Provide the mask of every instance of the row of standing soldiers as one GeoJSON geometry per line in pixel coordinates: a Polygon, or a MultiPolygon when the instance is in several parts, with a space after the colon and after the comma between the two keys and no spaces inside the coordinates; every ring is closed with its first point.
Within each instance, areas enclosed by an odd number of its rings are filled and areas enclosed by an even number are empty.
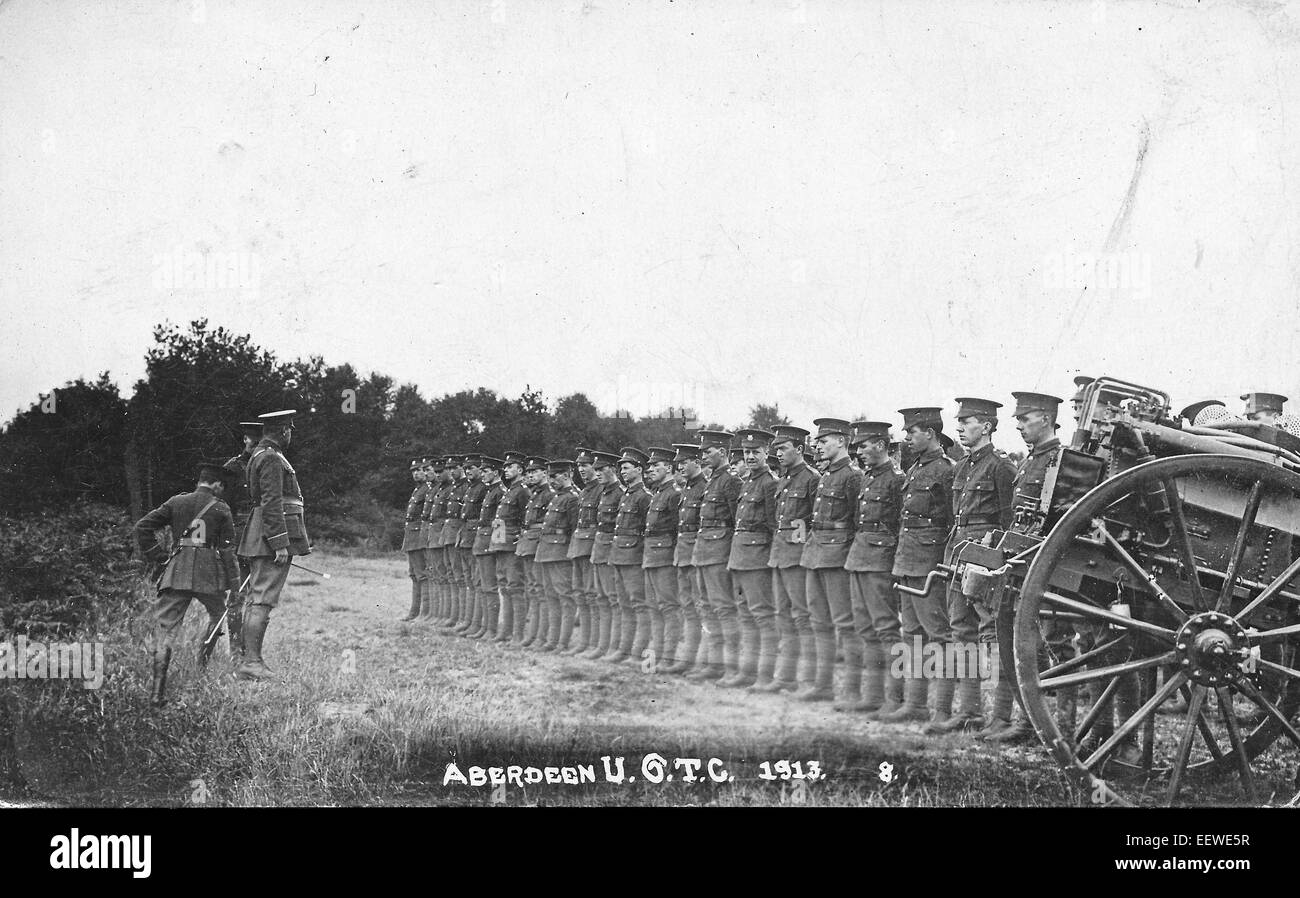
{"type": "MultiPolygon", "coordinates": [[[[952,586],[920,596],[896,590],[896,584],[917,589],[958,543],[1016,527],[1016,507],[1037,505],[1046,470],[1060,450],[1056,421],[1060,398],[1020,391],[1013,414],[1029,452],[1018,467],[991,443],[1000,403],[984,399],[958,398],[958,438],[967,451],[953,462],[939,407],[903,409],[905,474],[891,456],[890,423],[818,418],[815,433],[793,426],[697,432],[697,442],[609,453],[579,447],[573,460],[550,460],[508,451],[503,458],[461,454],[411,460],[416,487],[408,504],[403,548],[408,554],[413,599],[405,620],[428,619],[459,635],[612,662],[630,660],[646,669],[763,693],[789,692],[801,702],[834,701],[834,707],[886,722],[924,721],[926,733],[969,731],[997,743],[1017,742],[1033,733],[1015,707],[1009,678],[994,678],[992,708],[984,713],[980,670],[953,661],[982,643],[986,657],[997,658],[995,614],[952,586]],[[895,660],[910,646],[942,648],[943,669],[924,677],[895,660]],[[834,674],[837,655],[844,660],[837,691],[834,674]]],[[[1047,638],[1058,653],[1073,654],[1078,642],[1068,632],[1047,638]]],[[[1109,714],[1094,727],[1093,739],[1107,738],[1114,728],[1109,714]]]]}

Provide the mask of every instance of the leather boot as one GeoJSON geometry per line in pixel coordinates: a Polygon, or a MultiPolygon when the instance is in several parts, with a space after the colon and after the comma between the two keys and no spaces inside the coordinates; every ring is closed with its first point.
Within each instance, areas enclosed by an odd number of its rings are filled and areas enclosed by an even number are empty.
{"type": "Polygon", "coordinates": [[[698,682],[722,679],[726,674],[724,664],[725,641],[718,622],[712,622],[707,629],[702,626],[700,650],[700,658],[696,665],[696,669],[687,675],[687,679],[698,682]]]}
{"type": "Polygon", "coordinates": [[[244,661],[235,669],[235,675],[241,679],[266,680],[276,677],[265,664],[262,657],[263,640],[268,626],[271,609],[267,606],[255,604],[248,606],[244,619],[244,661]]]}
{"type": "Polygon", "coordinates": [[[573,613],[565,611],[561,599],[548,599],[547,605],[548,621],[548,639],[542,650],[548,652],[558,652],[567,650],[571,637],[573,625],[573,613]]]}
{"type": "Polygon", "coordinates": [[[420,613],[421,605],[421,596],[420,581],[412,577],[411,583],[412,589],[411,605],[405,617],[400,618],[400,622],[407,622],[415,620],[420,613]]]}
{"type": "Polygon", "coordinates": [[[172,647],[165,646],[161,649],[155,649],[152,661],[150,700],[151,707],[161,707],[165,701],[165,694],[167,673],[172,654],[172,647]]]}
{"type": "Polygon", "coordinates": [[[617,609],[612,605],[597,605],[596,609],[600,617],[599,626],[596,632],[597,639],[594,647],[587,657],[598,660],[604,657],[609,651],[615,640],[615,615],[617,609]]]}
{"type": "Polygon", "coordinates": [[[939,726],[939,732],[948,732],[979,731],[986,723],[982,713],[981,690],[981,682],[978,676],[965,675],[958,680],[957,687],[958,709],[947,721],[939,726]]]}
{"type": "Polygon", "coordinates": [[[675,668],[679,660],[679,650],[683,632],[683,618],[679,607],[665,611],[660,609],[652,618],[652,634],[655,621],[659,622],[660,629],[652,641],[652,647],[656,639],[660,647],[657,650],[657,658],[661,659],[658,668],[661,673],[670,672],[675,668]]]}
{"type": "Polygon", "coordinates": [[[923,677],[914,677],[903,680],[905,696],[904,703],[896,710],[888,714],[877,713],[875,719],[881,722],[889,723],[922,722],[928,720],[929,714],[926,706],[929,687],[929,681],[923,677]]]}
{"type": "Polygon", "coordinates": [[[685,619],[683,623],[683,638],[677,649],[677,658],[664,672],[675,675],[688,674],[695,666],[700,644],[702,633],[698,619],[685,619]]]}
{"type": "Polygon", "coordinates": [[[197,651],[197,665],[200,670],[204,670],[219,641],[221,617],[210,619],[199,643],[197,651]]]}
{"type": "Polygon", "coordinates": [[[881,667],[881,675],[883,686],[884,702],[877,711],[868,714],[868,719],[875,721],[881,721],[903,708],[903,695],[905,679],[900,676],[896,676],[885,667],[881,667]]]}
{"type": "Polygon", "coordinates": [[[656,673],[672,663],[671,648],[666,648],[665,641],[665,618],[663,612],[656,608],[648,609],[649,642],[648,646],[656,673]]]}
{"type": "Polygon", "coordinates": [[[231,658],[236,664],[243,659],[243,608],[241,604],[227,606],[227,633],[231,658]]]}
{"type": "Polygon", "coordinates": [[[621,622],[620,639],[616,651],[612,648],[610,661],[616,663],[631,659],[639,663],[639,656],[633,653],[633,648],[639,644],[643,647],[648,643],[648,616],[644,609],[634,613],[630,607],[622,607],[621,612],[621,622]],[[645,636],[642,638],[643,627],[643,623],[645,636]]]}
{"type": "Polygon", "coordinates": [[[750,687],[752,691],[769,691],[768,687],[773,683],[776,665],[777,633],[769,621],[768,627],[759,627],[757,634],[757,640],[756,679],[754,684],[750,687]]]}
{"type": "Polygon", "coordinates": [[[797,700],[807,702],[833,701],[833,682],[836,651],[836,636],[834,630],[814,634],[816,667],[815,678],[807,688],[795,694],[797,700]]]}
{"type": "Polygon", "coordinates": [[[526,598],[524,603],[525,609],[523,616],[524,624],[518,641],[521,647],[527,648],[537,643],[541,622],[541,610],[539,601],[536,597],[526,598]]]}
{"type": "Polygon", "coordinates": [[[462,635],[473,628],[474,616],[478,598],[478,589],[466,589],[462,601],[460,618],[452,629],[453,633],[462,635]]]}
{"type": "Polygon", "coordinates": [[[779,639],[779,643],[775,648],[776,662],[771,686],[765,686],[763,692],[795,691],[798,687],[798,672],[801,650],[801,637],[791,626],[779,639]]]}
{"type": "MultiPolygon", "coordinates": [[[[622,607],[618,605],[616,600],[611,600],[611,603],[606,610],[610,617],[610,636],[605,655],[617,654],[618,647],[622,639],[622,632],[625,622],[625,617],[622,607]]],[[[631,626],[630,618],[625,624],[631,626]]],[[[601,660],[609,660],[607,657],[601,660]]]]}
{"type": "Polygon", "coordinates": [[[839,696],[832,708],[837,711],[846,711],[869,710],[859,707],[862,705],[861,686],[863,667],[863,647],[860,637],[855,633],[844,634],[845,674],[839,696]]]}
{"type": "Polygon", "coordinates": [[[420,591],[420,598],[421,604],[417,619],[421,621],[427,621],[431,619],[432,615],[433,593],[433,583],[428,575],[421,580],[420,591]]]}
{"type": "Polygon", "coordinates": [[[810,631],[800,635],[800,650],[799,654],[801,667],[796,676],[796,680],[801,689],[810,688],[817,678],[817,665],[818,643],[816,634],[810,631]]]}
{"type": "Polygon", "coordinates": [[[877,642],[873,641],[865,643],[863,657],[864,686],[863,707],[856,709],[865,712],[874,712],[882,707],[885,700],[884,687],[887,659],[883,647],[877,642]]]}
{"type": "Polygon", "coordinates": [[[759,658],[759,630],[752,621],[741,627],[737,672],[734,677],[721,681],[719,685],[728,688],[748,688],[756,684],[759,658]]]}
{"type": "Polygon", "coordinates": [[[997,644],[993,643],[993,652],[994,663],[999,673],[995,686],[991,712],[985,725],[974,737],[978,740],[986,740],[1010,727],[1014,703],[1014,697],[1010,679],[1001,676],[1000,657],[997,652],[997,644]]]}
{"type": "MultiPolygon", "coordinates": [[[[653,641],[653,616],[648,608],[643,608],[635,613],[634,617],[636,624],[633,634],[633,638],[629,644],[629,656],[637,664],[642,663],[646,651],[653,641]]],[[[653,660],[657,667],[659,655],[654,653],[653,660]]]]}
{"type": "MultiPolygon", "coordinates": [[[[1105,712],[1099,716],[1079,752],[1082,757],[1090,755],[1105,741],[1113,735],[1117,718],[1121,724],[1134,714],[1140,706],[1138,699],[1138,677],[1131,674],[1122,677],[1114,695],[1113,712],[1105,712]]],[[[1137,735],[1143,728],[1139,727],[1127,735],[1111,753],[1110,759],[1136,766],[1141,766],[1142,754],[1137,735]]]]}
{"type": "Polygon", "coordinates": [[[1008,745],[1029,742],[1036,734],[1031,724],[1021,713],[1013,712],[1013,718],[1010,724],[993,734],[985,737],[984,741],[1001,745],[1008,745]]]}
{"type": "Polygon", "coordinates": [[[955,672],[955,652],[944,650],[943,676],[934,686],[934,711],[929,721],[922,729],[923,734],[932,735],[944,732],[942,728],[951,718],[952,710],[952,702],[956,685],[955,672]]]}
{"type": "MultiPolygon", "coordinates": [[[[589,636],[590,641],[587,648],[581,655],[584,659],[595,660],[600,658],[605,652],[600,649],[601,633],[608,632],[607,612],[597,601],[593,600],[590,607],[591,623],[591,632],[589,636]]],[[[606,649],[608,644],[608,637],[606,637],[606,649]]]]}
{"type": "Polygon", "coordinates": [[[537,598],[537,622],[535,638],[532,647],[541,651],[552,637],[551,625],[550,602],[543,594],[537,598]]]}
{"type": "Polygon", "coordinates": [[[479,628],[475,632],[472,638],[491,640],[496,638],[498,629],[500,609],[500,594],[494,590],[490,592],[484,592],[481,596],[482,615],[479,628]]]}
{"type": "Polygon", "coordinates": [[[526,630],[528,623],[528,613],[531,602],[526,594],[518,594],[510,601],[513,611],[512,626],[507,632],[508,638],[521,647],[525,639],[526,630]]]}

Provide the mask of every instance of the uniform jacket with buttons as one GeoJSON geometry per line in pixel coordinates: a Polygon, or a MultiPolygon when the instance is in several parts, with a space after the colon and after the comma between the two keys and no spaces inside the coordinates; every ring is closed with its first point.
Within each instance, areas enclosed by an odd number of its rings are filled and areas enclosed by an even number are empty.
{"type": "Polygon", "coordinates": [[[614,531],[614,541],[610,550],[608,562],[612,564],[640,566],[643,562],[644,532],[647,514],[651,501],[651,496],[643,482],[637,482],[626,488],[620,500],[614,531]]]}
{"type": "Polygon", "coordinates": [[[812,523],[801,559],[802,566],[809,569],[843,568],[854,536],[856,509],[863,481],[862,472],[850,465],[850,460],[847,456],[830,463],[817,484],[813,506],[812,523]]]}
{"type": "Polygon", "coordinates": [[[463,499],[460,512],[462,526],[458,543],[458,547],[464,549],[473,549],[477,537],[478,525],[484,497],[488,491],[488,487],[479,480],[473,480],[468,486],[463,499]]]}
{"type": "Polygon", "coordinates": [[[700,514],[704,491],[707,485],[706,477],[702,471],[688,480],[687,484],[683,487],[679,504],[677,542],[674,553],[674,565],[680,567],[692,567],[694,550],[697,540],[700,514]]]}
{"type": "Polygon", "coordinates": [[[674,564],[675,548],[678,532],[680,510],[683,492],[670,475],[655,486],[646,516],[643,568],[667,567],[674,564]]]}
{"type": "Polygon", "coordinates": [[[405,519],[404,537],[402,547],[403,551],[421,550],[423,546],[419,539],[420,527],[420,515],[428,489],[429,484],[421,482],[414,489],[408,501],[405,519]]]}
{"type": "Polygon", "coordinates": [[[733,538],[728,563],[729,570],[751,570],[766,569],[770,560],[772,540],[777,524],[776,478],[764,467],[744,481],[738,500],[733,538]]]}
{"type": "Polygon", "coordinates": [[[590,558],[595,539],[597,520],[597,509],[603,487],[599,481],[594,481],[584,486],[578,496],[576,520],[572,537],[568,545],[567,557],[571,559],[590,558]]]}
{"type": "Polygon", "coordinates": [[[698,567],[714,564],[726,564],[729,559],[737,506],[742,485],[740,480],[729,472],[725,465],[713,472],[704,489],[700,509],[699,528],[692,557],[693,564],[698,567]]]}
{"type": "Polygon", "coordinates": [[[542,526],[549,504],[555,493],[548,481],[543,481],[541,485],[533,492],[525,512],[522,532],[516,548],[516,554],[525,557],[535,556],[540,537],[542,526]]]}
{"type": "Polygon", "coordinates": [[[490,547],[494,552],[514,552],[523,527],[524,517],[532,495],[521,476],[505,487],[493,521],[493,535],[490,547]]]}
{"type": "Polygon", "coordinates": [[[158,590],[171,589],[207,594],[218,594],[239,586],[239,572],[234,550],[234,524],[229,506],[206,487],[201,486],[193,492],[175,495],[140,519],[133,527],[137,543],[147,558],[161,561],[162,548],[157,542],[158,531],[170,527],[174,550],[168,560],[158,590]]]}
{"type": "Polygon", "coordinates": [[[491,484],[487,485],[480,504],[480,511],[477,523],[475,540],[472,548],[475,555],[487,554],[493,550],[490,546],[497,509],[504,495],[504,490],[501,482],[497,481],[491,484]]]}
{"type": "Polygon", "coordinates": [[[1020,464],[1013,478],[1014,492],[1013,509],[1024,506],[1036,508],[1041,498],[1046,471],[1057,459],[1061,450],[1059,438],[1054,437],[1034,447],[1020,464]]]}
{"type": "Polygon", "coordinates": [[[953,463],[939,447],[924,453],[913,462],[904,482],[902,524],[893,572],[897,576],[926,576],[943,558],[947,536],[952,524],[952,501],[953,463]]]}
{"type": "Polygon", "coordinates": [[[310,554],[310,542],[305,528],[303,500],[295,471],[274,440],[263,437],[250,459],[247,477],[254,509],[238,548],[238,554],[245,557],[272,557],[278,549],[286,548],[291,556],[310,554]]]}
{"type": "Polygon", "coordinates": [[[892,462],[887,459],[865,471],[855,515],[855,536],[845,564],[846,570],[858,572],[892,572],[900,525],[904,477],[894,469],[892,462]]]}
{"type": "Polygon", "coordinates": [[[464,525],[461,515],[465,498],[470,486],[470,480],[464,477],[453,482],[452,487],[447,500],[441,542],[444,547],[453,548],[458,546],[464,525]]]}
{"type": "Polygon", "coordinates": [[[614,541],[614,531],[624,487],[619,482],[608,484],[601,484],[601,491],[598,499],[596,532],[591,554],[591,564],[608,563],[611,549],[614,541]]]}
{"type": "Polygon", "coordinates": [[[1015,465],[1004,455],[997,452],[991,444],[986,444],[959,460],[954,467],[953,494],[953,530],[949,542],[950,547],[963,540],[978,540],[994,529],[1008,529],[1012,520],[1014,491],[1015,465]]]}
{"type": "Polygon", "coordinates": [[[429,547],[430,534],[433,524],[433,513],[439,487],[435,483],[430,483],[425,493],[420,513],[420,527],[417,548],[422,550],[429,547]]]}
{"type": "Polygon", "coordinates": [[[567,561],[571,538],[577,525],[580,499],[577,489],[570,487],[553,491],[542,518],[534,560],[539,563],[567,561]]]}
{"type": "Polygon", "coordinates": [[[437,487],[434,493],[429,514],[428,548],[439,548],[443,546],[443,535],[448,513],[448,507],[451,495],[455,487],[455,483],[450,481],[437,487]]]}
{"type": "Polygon", "coordinates": [[[770,567],[788,568],[800,565],[804,547],[811,529],[813,506],[820,474],[801,460],[785,470],[776,485],[776,532],[774,536],[769,562],[770,567]]]}
{"type": "Polygon", "coordinates": [[[247,481],[247,466],[253,451],[249,449],[228,460],[223,467],[233,475],[232,481],[228,481],[228,485],[222,500],[231,508],[237,535],[245,528],[252,511],[252,504],[247,481]]]}

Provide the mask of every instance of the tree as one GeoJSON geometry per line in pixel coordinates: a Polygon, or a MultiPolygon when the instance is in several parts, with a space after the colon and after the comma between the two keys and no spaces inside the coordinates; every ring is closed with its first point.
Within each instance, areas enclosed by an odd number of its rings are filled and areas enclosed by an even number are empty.
{"type": "Polygon", "coordinates": [[[750,426],[769,431],[776,425],[787,425],[791,423],[787,416],[781,415],[778,404],[767,405],[759,403],[750,410],[750,426]]]}

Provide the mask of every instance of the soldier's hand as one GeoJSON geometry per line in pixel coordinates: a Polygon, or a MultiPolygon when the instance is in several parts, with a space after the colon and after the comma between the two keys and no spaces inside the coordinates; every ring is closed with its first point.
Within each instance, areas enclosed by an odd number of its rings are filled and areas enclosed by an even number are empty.
{"type": "Polygon", "coordinates": [[[288,563],[290,558],[287,548],[277,549],[274,560],[275,564],[280,565],[288,563]]]}

